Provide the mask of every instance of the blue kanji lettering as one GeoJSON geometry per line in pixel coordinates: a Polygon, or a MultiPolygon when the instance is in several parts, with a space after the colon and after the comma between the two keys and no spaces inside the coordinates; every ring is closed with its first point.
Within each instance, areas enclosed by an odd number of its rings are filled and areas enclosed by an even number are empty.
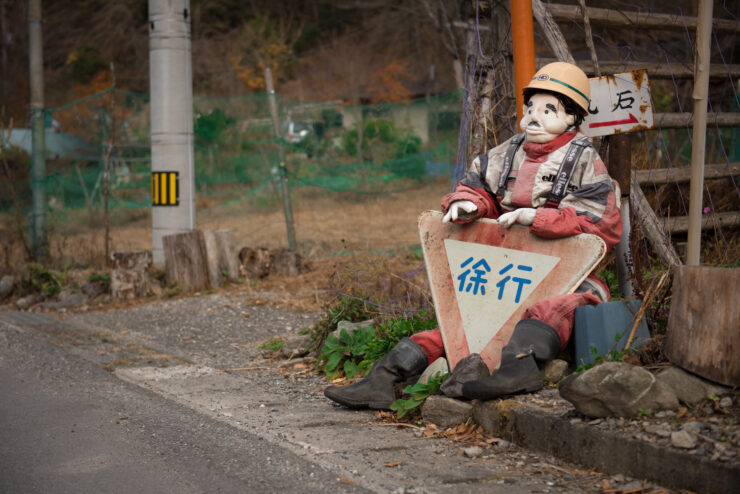
{"type": "MultiPolygon", "coordinates": [[[[461,273],[457,278],[460,282],[458,286],[458,291],[468,293],[472,290],[473,295],[477,295],[480,290],[480,295],[485,295],[485,284],[489,282],[484,276],[492,270],[484,258],[480,260],[461,273]],[[468,280],[468,278],[472,271],[473,274],[468,280]]],[[[463,262],[459,267],[464,268],[473,262],[474,258],[470,257],[463,262]]]]}
{"type": "MultiPolygon", "coordinates": [[[[517,285],[517,289],[515,297],[515,303],[519,303],[520,301],[524,285],[527,285],[532,283],[530,279],[514,276],[507,275],[497,282],[495,286],[499,288],[498,295],[498,300],[502,300],[506,284],[510,280],[514,281],[517,285]]],[[[498,272],[499,275],[503,275],[514,268],[514,264],[510,263],[498,272]]],[[[531,266],[521,265],[517,265],[517,270],[527,272],[532,272],[533,268],[531,266]]]]}

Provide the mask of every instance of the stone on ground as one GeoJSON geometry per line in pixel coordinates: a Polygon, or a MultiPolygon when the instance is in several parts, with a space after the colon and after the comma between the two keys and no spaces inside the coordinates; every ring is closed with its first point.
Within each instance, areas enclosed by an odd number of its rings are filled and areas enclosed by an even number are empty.
{"type": "Polygon", "coordinates": [[[560,396],[573,404],[577,411],[589,417],[633,417],[645,412],[654,413],[663,410],[678,409],[678,400],[672,390],[643,368],[620,362],[607,362],[567,379],[559,386],[560,396]]]}
{"type": "Polygon", "coordinates": [[[464,455],[469,458],[475,458],[482,455],[483,451],[482,447],[476,446],[470,446],[472,447],[468,447],[463,450],[464,455]]]}
{"type": "Polygon", "coordinates": [[[374,327],[375,322],[372,318],[368,320],[355,323],[348,321],[340,321],[337,325],[337,329],[331,334],[336,337],[339,338],[342,330],[344,330],[351,336],[358,330],[370,327],[374,327]]]}
{"type": "Polygon", "coordinates": [[[282,358],[291,358],[302,357],[308,353],[308,348],[311,343],[311,335],[302,335],[292,335],[285,339],[280,351],[282,358]]]}
{"type": "Polygon", "coordinates": [[[433,395],[428,397],[422,406],[422,417],[425,422],[434,424],[442,428],[452,427],[465,422],[472,416],[472,404],[468,402],[453,399],[448,397],[437,395],[433,395]]]}
{"type": "Polygon", "coordinates": [[[1,301],[8,297],[12,293],[15,283],[15,277],[11,275],[5,275],[0,280],[0,301],[1,301]]]}
{"type": "Polygon", "coordinates": [[[542,370],[542,377],[543,381],[551,383],[558,383],[565,375],[568,369],[568,363],[561,359],[553,359],[545,364],[544,368],[542,370]]]}
{"type": "Polygon", "coordinates": [[[674,447],[686,449],[693,449],[697,444],[697,439],[694,435],[689,432],[685,430],[677,431],[671,434],[671,443],[674,447]]]}
{"type": "Polygon", "coordinates": [[[44,300],[43,294],[35,293],[30,295],[23,297],[19,299],[15,302],[15,305],[18,310],[25,310],[35,304],[40,302],[44,300]]]}
{"type": "Polygon", "coordinates": [[[679,400],[684,403],[691,406],[712,395],[720,395],[728,390],[721,386],[689,373],[678,367],[671,367],[656,375],[657,379],[672,390],[679,400]]]}

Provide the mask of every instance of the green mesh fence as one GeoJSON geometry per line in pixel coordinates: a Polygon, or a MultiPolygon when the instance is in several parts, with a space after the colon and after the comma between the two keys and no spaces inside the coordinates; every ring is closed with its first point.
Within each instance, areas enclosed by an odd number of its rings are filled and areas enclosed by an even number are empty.
{"type": "MultiPolygon", "coordinates": [[[[315,188],[332,193],[378,194],[401,191],[425,182],[448,179],[452,171],[459,124],[459,93],[445,95],[400,103],[349,107],[338,102],[310,103],[278,97],[280,137],[274,135],[268,94],[233,97],[196,97],[194,101],[194,145],[196,193],[224,201],[246,197],[255,199],[274,194],[273,183],[283,154],[292,194],[306,188],[315,188]]],[[[108,158],[111,165],[109,209],[144,208],[151,206],[150,189],[149,96],[112,88],[46,111],[47,194],[53,207],[61,209],[90,208],[102,209],[104,163],[108,158]]],[[[0,207],[7,209],[13,205],[2,197],[0,207]]]]}

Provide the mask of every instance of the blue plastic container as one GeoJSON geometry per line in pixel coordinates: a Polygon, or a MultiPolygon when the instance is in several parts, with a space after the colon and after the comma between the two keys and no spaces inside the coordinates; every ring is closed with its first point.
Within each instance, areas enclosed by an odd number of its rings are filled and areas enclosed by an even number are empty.
{"type": "MultiPolygon", "coordinates": [[[[635,315],[641,306],[641,300],[632,300],[631,303],[624,301],[605,302],[594,306],[589,305],[578,307],[575,311],[574,338],[576,365],[585,365],[592,364],[598,356],[606,356],[611,350],[623,350],[634,322],[635,315]]],[[[646,340],[651,337],[644,317],[638,325],[631,348],[638,348],[646,340]]]]}

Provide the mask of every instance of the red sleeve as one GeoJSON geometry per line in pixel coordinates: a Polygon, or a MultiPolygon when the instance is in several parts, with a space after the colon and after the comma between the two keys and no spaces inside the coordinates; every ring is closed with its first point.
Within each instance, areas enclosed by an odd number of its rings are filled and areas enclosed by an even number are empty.
{"type": "Polygon", "coordinates": [[[586,213],[579,214],[574,207],[566,207],[561,209],[551,208],[539,208],[536,213],[535,220],[529,229],[532,233],[545,238],[560,238],[583,233],[596,234],[604,240],[608,251],[619,242],[622,232],[622,222],[620,212],[616,202],[616,195],[613,190],[608,195],[606,208],[600,219],[596,221],[586,213]]]}
{"type": "Polygon", "coordinates": [[[497,200],[490,194],[486,190],[472,187],[462,184],[458,184],[455,191],[443,197],[441,208],[446,215],[450,206],[453,202],[466,200],[474,203],[477,208],[476,212],[467,217],[455,220],[455,223],[467,223],[482,217],[496,219],[500,214],[500,207],[497,200]]]}

